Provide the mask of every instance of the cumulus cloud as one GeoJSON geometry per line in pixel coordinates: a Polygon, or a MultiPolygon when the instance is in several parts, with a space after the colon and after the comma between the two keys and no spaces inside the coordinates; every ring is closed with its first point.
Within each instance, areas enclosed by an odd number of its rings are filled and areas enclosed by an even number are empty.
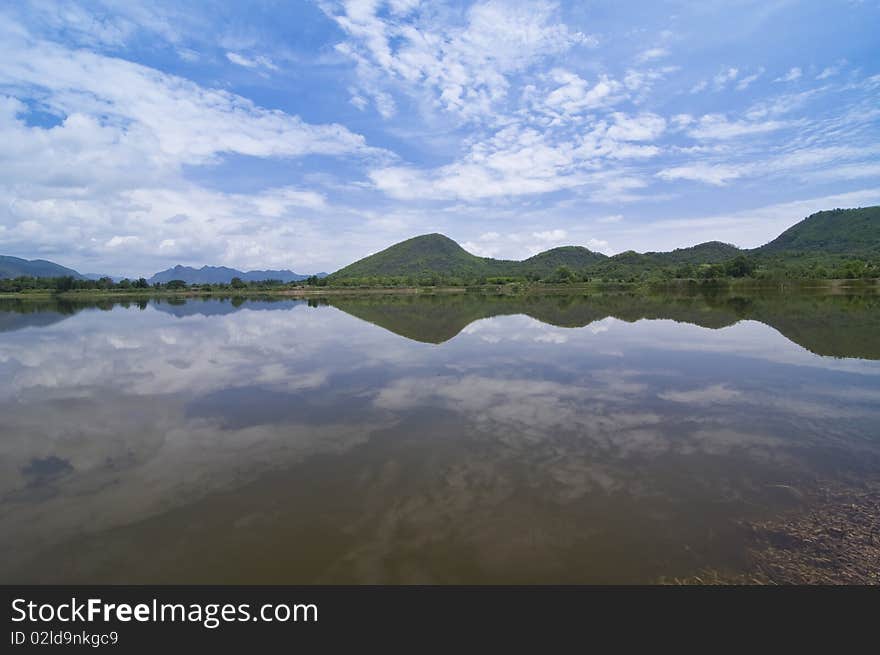
{"type": "Polygon", "coordinates": [[[759,84],[775,77],[733,52],[677,68],[671,32],[641,31],[635,50],[617,51],[610,30],[601,42],[587,34],[596,18],[550,1],[432,3],[416,0],[321,0],[326,39],[319,52],[293,52],[245,20],[234,32],[198,8],[135,2],[94,11],[95,5],[77,0],[62,5],[33,1],[0,8],[0,190],[9,201],[0,204],[0,252],[46,257],[91,270],[147,273],[159,263],[220,263],[244,267],[336,267],[402,238],[439,229],[462,235],[482,255],[523,254],[552,242],[537,237],[564,229],[570,241],[608,252],[614,246],[639,247],[638,226],[666,200],[692,189],[690,181],[725,188],[738,181],[757,187],[764,178],[791,192],[822,182],[850,191],[876,176],[877,75],[838,59],[816,68],[793,68],[778,78],[804,85],[759,84]],[[241,95],[272,74],[271,109],[241,95]],[[617,213],[627,202],[643,203],[623,226],[592,217],[617,213]],[[141,64],[146,39],[156,45],[148,61],[190,75],[190,79],[141,64]],[[308,91],[315,78],[331,83],[314,108],[308,91]],[[376,143],[400,149],[400,156],[369,147],[354,125],[376,143]],[[318,124],[300,119],[299,112],[355,124],[318,124]],[[687,90],[743,91],[725,96],[687,96],[687,90]],[[280,63],[297,59],[297,70],[277,70],[280,63]]]}
{"type": "Polygon", "coordinates": [[[560,246],[581,245],[595,252],[610,254],[614,252],[607,240],[591,236],[589,230],[579,226],[573,230],[558,228],[536,231],[511,231],[503,233],[495,232],[484,233],[475,239],[463,242],[462,246],[471,253],[486,257],[522,260],[544,251],[560,246]]]}
{"type": "Polygon", "coordinates": [[[247,197],[202,189],[186,180],[184,167],[214,164],[228,153],[263,158],[289,158],[315,154],[372,157],[381,153],[368,147],[363,137],[338,124],[311,124],[294,115],[261,107],[247,99],[224,90],[206,88],[188,80],[127,61],[35,39],[6,22],[0,26],[0,84],[7,95],[0,95],[0,136],[5,144],[0,155],[0,188],[10,200],[0,211],[0,247],[17,251],[38,243],[41,253],[65,252],[94,257],[129,250],[129,260],[138,253],[192,254],[200,250],[225,258],[237,253],[252,264],[262,255],[277,262],[286,248],[266,238],[269,230],[283,234],[281,219],[291,211],[319,211],[326,205],[322,193],[291,187],[264,190],[247,197]],[[59,122],[45,126],[28,124],[27,119],[33,105],[59,122]],[[185,226],[166,220],[182,214],[190,218],[185,226]],[[243,240],[223,246],[231,234],[240,232],[243,240]],[[258,248],[250,233],[263,241],[258,248]],[[27,104],[18,98],[36,99],[27,104]]]}
{"type": "Polygon", "coordinates": [[[153,155],[161,158],[163,163],[202,163],[220,153],[231,152],[259,157],[349,153],[367,150],[364,138],[339,125],[312,125],[284,112],[264,109],[245,98],[222,90],[204,88],[190,81],[130,62],[85,51],[73,51],[51,43],[30,40],[4,39],[0,52],[3,62],[0,72],[0,83],[17,93],[39,96],[44,108],[63,116],[86,116],[104,128],[116,130],[124,141],[129,133],[155,151],[153,155]]]}
{"type": "Polygon", "coordinates": [[[608,128],[607,133],[608,138],[621,141],[652,141],[660,137],[666,128],[666,123],[665,119],[655,114],[645,113],[635,116],[630,116],[620,113],[613,114],[614,124],[608,128]]]}
{"type": "Polygon", "coordinates": [[[547,94],[540,94],[544,99],[544,103],[547,108],[567,114],[576,114],[585,110],[613,104],[621,99],[623,86],[620,82],[603,75],[592,85],[578,75],[562,69],[555,69],[550,75],[553,82],[558,85],[547,94]]]}

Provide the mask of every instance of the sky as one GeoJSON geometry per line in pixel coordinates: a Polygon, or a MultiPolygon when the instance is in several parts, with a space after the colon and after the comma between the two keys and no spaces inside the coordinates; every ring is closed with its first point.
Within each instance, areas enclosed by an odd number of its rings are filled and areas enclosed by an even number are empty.
{"type": "Polygon", "coordinates": [[[767,242],[808,214],[822,209],[880,204],[880,0],[731,0],[619,2],[352,0],[231,2],[23,0],[0,5],[0,254],[53,260],[86,273],[144,276],[174,265],[227,265],[241,269],[288,268],[300,273],[329,272],[405,238],[434,231],[446,234],[477,255],[521,259],[554,246],[574,244],[603,252],[666,250],[716,239],[748,248],[767,242]]]}

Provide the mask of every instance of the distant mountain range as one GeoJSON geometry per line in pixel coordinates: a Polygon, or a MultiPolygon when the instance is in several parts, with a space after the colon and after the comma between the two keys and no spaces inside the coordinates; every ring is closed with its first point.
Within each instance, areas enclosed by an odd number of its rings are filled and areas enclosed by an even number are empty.
{"type": "MultiPolygon", "coordinates": [[[[813,261],[851,259],[880,260],[880,206],[822,211],[807,217],[767,244],[753,249],[741,249],[729,244],[713,241],[671,251],[638,253],[631,250],[610,256],[579,246],[564,246],[548,250],[521,261],[486,258],[471,254],[450,238],[436,233],[414,237],[357,261],[329,275],[320,272],[316,275],[336,284],[359,283],[377,278],[431,276],[466,280],[509,277],[546,278],[562,267],[601,278],[616,279],[662,268],[709,265],[727,262],[741,255],[760,261],[783,265],[813,261]]],[[[166,283],[172,280],[181,280],[189,284],[229,283],[235,276],[246,282],[271,279],[286,282],[303,281],[309,276],[288,270],[263,270],[243,271],[226,267],[204,266],[198,269],[179,265],[155,274],[149,279],[149,283],[166,283]]],[[[78,278],[90,277],[46,260],[28,260],[0,255],[0,278],[23,276],[44,277],[72,276],[78,278]]]]}
{"type": "MultiPolygon", "coordinates": [[[[205,266],[199,269],[179,265],[154,274],[149,280],[150,283],[165,283],[172,280],[182,280],[189,284],[210,284],[229,283],[233,278],[237,277],[246,282],[259,281],[270,279],[285,282],[299,281],[307,279],[308,275],[299,274],[289,270],[256,270],[244,272],[233,268],[205,266]]],[[[123,277],[92,273],[82,273],[47,260],[28,260],[15,257],[0,255],[0,278],[12,278],[24,276],[49,278],[70,276],[79,279],[97,280],[103,277],[109,277],[117,283],[123,277]]],[[[317,277],[326,277],[327,273],[317,273],[317,277]]]]}
{"type": "Polygon", "coordinates": [[[120,282],[123,278],[122,276],[106,274],[107,273],[83,273],[81,276],[89,280],[99,280],[103,278],[109,278],[115,282],[120,282]]]}
{"type": "MultiPolygon", "coordinates": [[[[309,275],[299,274],[289,270],[255,270],[244,272],[236,269],[225,267],[204,266],[199,269],[191,267],[178,265],[157,273],[148,280],[149,283],[166,283],[172,280],[181,280],[189,284],[213,284],[228,283],[234,278],[238,278],[245,282],[255,282],[267,280],[279,280],[283,282],[292,282],[306,280],[309,275]]],[[[317,277],[325,277],[327,273],[318,273],[317,277]]]]}
{"type": "Polygon", "coordinates": [[[586,271],[601,277],[617,277],[652,269],[687,265],[720,264],[742,255],[760,259],[777,261],[781,258],[800,258],[811,255],[832,255],[873,259],[880,258],[880,206],[855,209],[838,209],[816,213],[801,221],[764,246],[746,250],[732,245],[714,241],[666,252],[638,253],[630,250],[610,257],[579,246],[557,247],[521,261],[492,259],[472,255],[450,238],[437,233],[414,237],[346,266],[329,276],[329,281],[339,283],[349,280],[362,280],[371,278],[434,275],[463,278],[550,276],[562,265],[576,271],[586,271]]]}

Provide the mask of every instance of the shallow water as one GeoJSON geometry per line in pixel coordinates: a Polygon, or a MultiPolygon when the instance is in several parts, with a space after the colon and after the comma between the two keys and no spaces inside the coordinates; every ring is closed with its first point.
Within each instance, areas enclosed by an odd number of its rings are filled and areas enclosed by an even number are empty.
{"type": "Polygon", "coordinates": [[[466,296],[312,300],[201,300],[120,304],[0,302],[0,582],[549,583],[643,583],[688,576],[707,568],[735,572],[748,568],[744,523],[802,509],[811,489],[826,481],[852,483],[880,478],[880,307],[877,296],[551,296],[510,298],[466,296]]]}

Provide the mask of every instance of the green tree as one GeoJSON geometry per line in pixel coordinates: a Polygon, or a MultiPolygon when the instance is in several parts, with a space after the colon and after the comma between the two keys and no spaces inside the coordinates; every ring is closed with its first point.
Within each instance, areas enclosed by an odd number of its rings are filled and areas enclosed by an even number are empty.
{"type": "Polygon", "coordinates": [[[561,265],[556,270],[551,279],[552,282],[567,283],[572,283],[576,281],[576,274],[567,266],[561,265]]]}
{"type": "Polygon", "coordinates": [[[725,272],[728,276],[740,278],[750,276],[753,272],[755,267],[753,263],[743,255],[740,255],[726,263],[725,268],[725,272]]]}

